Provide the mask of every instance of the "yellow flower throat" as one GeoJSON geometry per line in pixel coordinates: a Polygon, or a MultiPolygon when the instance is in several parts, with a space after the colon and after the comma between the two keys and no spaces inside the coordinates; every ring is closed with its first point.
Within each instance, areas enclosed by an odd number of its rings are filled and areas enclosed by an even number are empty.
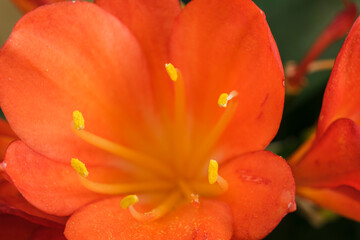
{"type": "Polygon", "coordinates": [[[89,173],[84,163],[74,157],[71,161],[71,165],[78,173],[81,184],[89,190],[97,193],[113,195],[126,195],[120,203],[123,209],[128,209],[133,217],[140,221],[152,221],[160,218],[169,212],[179,203],[188,201],[196,207],[200,205],[199,196],[206,197],[211,197],[221,194],[227,190],[228,185],[225,179],[218,175],[218,162],[212,159],[209,159],[217,142],[234,115],[238,104],[237,99],[233,100],[237,94],[234,90],[229,94],[225,93],[221,94],[218,100],[218,106],[226,109],[213,128],[209,131],[208,136],[204,137],[204,141],[195,149],[191,149],[188,143],[188,134],[187,119],[185,87],[181,72],[170,63],[165,65],[166,70],[170,78],[174,84],[174,129],[175,143],[174,152],[181,156],[191,156],[192,163],[184,169],[183,158],[174,156],[170,161],[164,161],[142,153],[85,131],[85,121],[81,112],[77,111],[73,111],[73,130],[76,135],[88,143],[121,158],[122,161],[125,161],[136,166],[139,170],[147,172],[151,176],[151,180],[141,180],[130,183],[116,183],[112,184],[95,182],[87,179],[89,173]],[[139,200],[138,194],[149,194],[161,192],[166,196],[160,204],[148,212],[142,213],[136,210],[135,205],[139,200]],[[208,165],[208,172],[206,177],[201,171],[208,165]],[[191,154],[185,155],[191,151],[191,154]]]}

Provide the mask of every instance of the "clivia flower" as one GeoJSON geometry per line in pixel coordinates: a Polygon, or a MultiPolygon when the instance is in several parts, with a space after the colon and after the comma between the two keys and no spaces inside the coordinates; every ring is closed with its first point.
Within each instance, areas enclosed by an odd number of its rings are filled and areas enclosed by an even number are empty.
{"type": "Polygon", "coordinates": [[[355,3],[350,2],[347,0],[343,0],[345,8],[337,14],[331,22],[322,32],[317,38],[309,50],[302,59],[297,66],[291,61],[287,63],[285,68],[286,76],[286,89],[288,93],[298,93],[305,84],[306,86],[306,81],[305,76],[307,72],[313,72],[321,70],[326,70],[331,69],[334,63],[333,59],[327,60],[320,60],[317,62],[314,61],[332,44],[345,36],[351,27],[355,20],[358,14],[357,7],[355,3]]]}
{"type": "Polygon", "coordinates": [[[354,24],[338,55],[328,83],[325,92],[322,108],[317,127],[317,131],[304,144],[290,159],[289,163],[293,170],[297,188],[297,194],[301,196],[309,199],[321,206],[325,207],[353,220],[360,221],[360,125],[360,75],[359,71],[360,53],[360,18],[358,18],[354,24]]]}
{"type": "Polygon", "coordinates": [[[99,0],[94,4],[83,2],[63,2],[40,7],[24,16],[15,27],[9,39],[0,52],[0,103],[7,119],[20,140],[12,143],[6,151],[4,170],[25,198],[36,207],[50,214],[61,216],[70,216],[64,233],[68,239],[259,239],[268,234],[287,213],[295,210],[294,195],[294,182],[290,168],[284,159],[264,150],[276,133],[281,119],[284,97],[283,71],[277,48],[262,11],[250,0],[194,0],[181,11],[177,0],[127,0],[121,1],[99,0]]]}

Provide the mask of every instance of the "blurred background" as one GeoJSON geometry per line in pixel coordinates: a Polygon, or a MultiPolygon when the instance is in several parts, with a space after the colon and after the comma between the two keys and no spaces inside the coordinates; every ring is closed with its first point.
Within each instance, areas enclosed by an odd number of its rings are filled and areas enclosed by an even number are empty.
{"type": "MultiPolygon", "coordinates": [[[[345,8],[341,0],[253,0],[264,11],[278,47],[284,65],[289,61],[300,61],[322,30],[329,24],[336,14],[345,8]]],[[[294,96],[286,95],[283,119],[278,134],[268,149],[286,158],[305,140],[310,129],[315,126],[320,110],[324,90],[331,70],[314,73],[306,77],[308,82],[300,94],[294,96]]],[[[298,211],[285,217],[280,224],[266,239],[305,239],[328,240],[355,240],[360,239],[360,224],[337,216],[330,212],[318,209],[312,214],[307,213],[298,205],[298,211]]],[[[6,41],[15,23],[22,15],[12,4],[9,0],[0,0],[0,46],[6,41]]],[[[330,47],[321,55],[320,59],[335,59],[344,39],[338,41],[330,47]]],[[[351,0],[355,2],[360,8],[360,0],[351,0]]]]}

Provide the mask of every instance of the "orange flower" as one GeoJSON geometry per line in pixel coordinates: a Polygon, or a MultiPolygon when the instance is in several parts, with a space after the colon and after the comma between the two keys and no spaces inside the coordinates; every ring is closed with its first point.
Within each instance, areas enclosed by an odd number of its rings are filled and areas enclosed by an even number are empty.
{"type": "Polygon", "coordinates": [[[95,4],[83,2],[65,2],[41,7],[22,17],[0,53],[0,104],[9,122],[21,140],[11,144],[6,153],[6,172],[26,199],[40,209],[48,213],[61,216],[72,215],[67,223],[65,234],[70,239],[152,239],[235,239],[259,239],[269,233],[288,212],[295,210],[293,177],[289,167],[282,158],[264,150],[276,133],[280,122],[283,107],[284,93],[282,66],[275,43],[262,12],[250,0],[226,0],[222,1],[194,0],[180,13],[179,1],[173,0],[142,0],[100,1],[95,4]]]}
{"type": "Polygon", "coordinates": [[[316,132],[290,160],[297,186],[297,193],[302,196],[311,199],[316,203],[349,218],[360,221],[360,114],[359,104],[360,102],[360,75],[358,69],[360,58],[360,19],[358,18],[351,30],[337,58],[324,95],[323,104],[316,132]]]}
{"type": "Polygon", "coordinates": [[[296,93],[300,91],[302,87],[306,84],[305,80],[305,76],[308,71],[312,71],[311,67],[315,70],[319,70],[323,69],[323,67],[328,68],[329,64],[333,64],[333,62],[326,61],[322,67],[321,65],[315,66],[317,65],[311,66],[318,57],[332,44],[345,36],[351,27],[355,20],[358,14],[357,7],[355,3],[348,2],[347,0],[344,0],[345,9],[340,12],[336,15],[332,21],[323,31],[318,37],[312,46],[304,57],[297,66],[290,62],[286,65],[287,74],[286,85],[288,93],[296,93]]]}

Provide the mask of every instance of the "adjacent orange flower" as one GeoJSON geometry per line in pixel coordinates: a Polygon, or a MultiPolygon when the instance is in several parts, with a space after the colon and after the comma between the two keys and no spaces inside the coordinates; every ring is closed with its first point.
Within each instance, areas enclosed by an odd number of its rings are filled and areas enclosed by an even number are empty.
{"type": "Polygon", "coordinates": [[[360,221],[360,114],[360,74],[358,70],[360,59],[360,19],[358,18],[351,30],[337,58],[329,81],[325,93],[322,108],[316,132],[290,160],[296,181],[298,194],[312,200],[316,203],[349,218],[360,221]]]}
{"type": "Polygon", "coordinates": [[[264,150],[276,133],[281,119],[284,97],[283,69],[276,46],[262,11],[250,0],[194,0],[181,11],[178,0],[129,0],[119,1],[99,0],[94,4],[83,2],[67,2],[48,5],[37,9],[22,17],[0,53],[0,104],[9,122],[21,140],[12,143],[5,155],[6,172],[26,199],[41,210],[54,215],[63,216],[71,215],[65,230],[66,238],[75,239],[161,239],[258,239],[268,234],[288,212],[295,210],[294,195],[294,182],[290,168],[282,158],[264,150]]]}
{"type": "Polygon", "coordinates": [[[318,57],[332,44],[345,36],[351,27],[355,20],[358,14],[357,7],[355,3],[348,2],[347,0],[344,0],[345,9],[340,12],[336,15],[332,21],[323,31],[318,37],[312,46],[304,57],[297,66],[290,62],[286,65],[287,79],[286,78],[287,83],[286,85],[288,93],[294,93],[298,92],[306,84],[305,80],[305,76],[308,71],[312,68],[320,70],[324,67],[328,68],[333,62],[328,61],[324,62],[323,66],[319,65],[316,67],[317,65],[311,66],[318,57]]]}

